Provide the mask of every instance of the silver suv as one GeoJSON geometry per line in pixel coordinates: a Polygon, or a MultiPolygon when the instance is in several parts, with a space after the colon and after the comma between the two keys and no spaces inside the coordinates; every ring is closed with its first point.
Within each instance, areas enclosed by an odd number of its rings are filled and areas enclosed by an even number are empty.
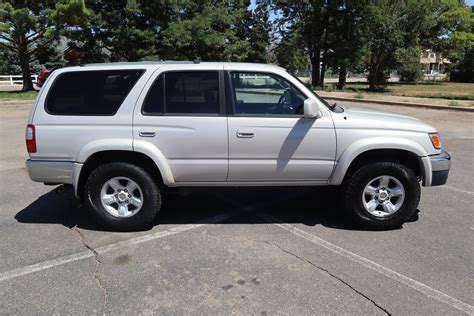
{"type": "Polygon", "coordinates": [[[220,186],[340,186],[345,209],[359,224],[372,229],[384,229],[399,226],[415,214],[420,198],[420,181],[425,187],[446,184],[451,158],[442,148],[439,135],[434,128],[417,119],[378,111],[342,107],[328,104],[297,79],[281,68],[269,65],[244,63],[140,62],[86,65],[57,70],[48,78],[35,101],[26,131],[26,142],[30,158],[26,163],[31,179],[48,184],[72,184],[76,194],[93,212],[98,220],[110,228],[121,230],[135,230],[151,225],[161,206],[163,187],[220,186]]]}

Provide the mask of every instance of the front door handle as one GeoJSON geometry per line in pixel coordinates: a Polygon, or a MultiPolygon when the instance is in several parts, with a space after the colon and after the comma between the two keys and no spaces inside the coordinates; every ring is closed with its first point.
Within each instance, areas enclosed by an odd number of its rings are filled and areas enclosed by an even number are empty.
{"type": "Polygon", "coordinates": [[[252,131],[237,131],[237,137],[240,138],[253,138],[254,136],[254,132],[252,131]]]}
{"type": "Polygon", "coordinates": [[[155,137],[156,134],[155,131],[144,130],[140,130],[142,131],[139,131],[139,136],[144,137],[155,137]]]}

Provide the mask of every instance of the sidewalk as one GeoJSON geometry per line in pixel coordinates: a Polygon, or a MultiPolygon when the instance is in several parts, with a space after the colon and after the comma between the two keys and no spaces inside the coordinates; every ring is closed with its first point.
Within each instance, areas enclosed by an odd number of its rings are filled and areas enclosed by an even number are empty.
{"type": "Polygon", "coordinates": [[[474,111],[474,101],[464,100],[454,100],[431,98],[408,97],[377,94],[370,94],[364,93],[362,98],[356,98],[356,92],[336,92],[316,91],[317,94],[323,98],[328,99],[352,102],[371,103],[376,103],[393,105],[412,106],[416,107],[416,106],[440,109],[462,110],[467,111],[474,111]],[[448,104],[451,102],[455,102],[460,106],[453,106],[448,104]]]}

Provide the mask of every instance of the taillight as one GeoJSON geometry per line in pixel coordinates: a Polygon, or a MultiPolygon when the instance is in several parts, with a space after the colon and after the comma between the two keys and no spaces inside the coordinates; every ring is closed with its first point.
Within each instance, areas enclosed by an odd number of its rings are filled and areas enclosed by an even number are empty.
{"type": "Polygon", "coordinates": [[[26,130],[25,134],[26,144],[27,149],[28,153],[36,153],[37,149],[36,148],[36,143],[35,126],[31,124],[28,124],[26,130]]]}

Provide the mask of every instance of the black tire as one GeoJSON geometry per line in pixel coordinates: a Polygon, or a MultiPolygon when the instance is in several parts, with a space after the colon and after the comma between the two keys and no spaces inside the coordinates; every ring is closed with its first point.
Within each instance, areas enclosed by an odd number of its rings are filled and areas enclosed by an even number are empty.
{"type": "Polygon", "coordinates": [[[143,230],[151,227],[161,207],[161,197],[160,190],[157,184],[149,174],[142,167],[127,163],[115,162],[106,164],[99,166],[91,172],[85,184],[83,200],[86,206],[91,210],[94,217],[97,221],[108,229],[119,231],[128,231],[143,230]],[[100,193],[103,186],[106,182],[115,177],[125,177],[131,179],[140,187],[143,194],[143,203],[139,211],[130,217],[124,218],[115,217],[105,209],[101,201],[100,193]]]}
{"type": "Polygon", "coordinates": [[[366,229],[379,230],[384,230],[398,228],[404,223],[408,221],[416,215],[421,193],[419,182],[416,175],[413,170],[400,163],[390,162],[378,162],[363,166],[357,170],[344,181],[342,188],[343,201],[345,210],[354,221],[366,229]],[[386,175],[394,177],[403,185],[405,192],[405,198],[399,210],[389,216],[383,217],[378,217],[369,213],[364,206],[362,200],[362,196],[365,186],[373,179],[381,175],[386,175]]]}

